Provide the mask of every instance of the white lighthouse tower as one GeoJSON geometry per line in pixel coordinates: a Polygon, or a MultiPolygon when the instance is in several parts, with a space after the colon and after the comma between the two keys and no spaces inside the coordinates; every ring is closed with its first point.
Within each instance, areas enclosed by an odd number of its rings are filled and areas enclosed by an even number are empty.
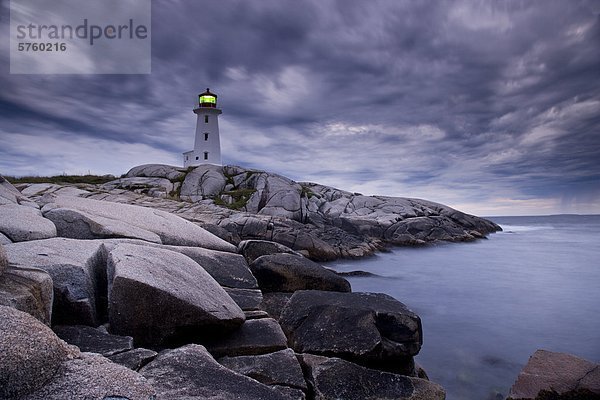
{"type": "Polygon", "coordinates": [[[221,165],[220,139],[219,135],[218,116],[223,112],[217,108],[217,95],[213,93],[207,88],[206,92],[199,95],[199,106],[192,111],[197,115],[197,122],[195,136],[194,150],[183,153],[184,163],[184,168],[205,164],[210,164],[221,165]]]}

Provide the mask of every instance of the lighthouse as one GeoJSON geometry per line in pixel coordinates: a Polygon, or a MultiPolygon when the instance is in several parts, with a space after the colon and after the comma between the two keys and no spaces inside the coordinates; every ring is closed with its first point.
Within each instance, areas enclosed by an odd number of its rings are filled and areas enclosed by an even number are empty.
{"type": "Polygon", "coordinates": [[[197,116],[197,121],[195,135],[194,149],[183,153],[184,163],[184,168],[205,164],[210,164],[221,165],[220,139],[219,135],[218,116],[223,112],[217,106],[217,95],[213,93],[208,89],[199,95],[198,106],[193,111],[197,116]]]}

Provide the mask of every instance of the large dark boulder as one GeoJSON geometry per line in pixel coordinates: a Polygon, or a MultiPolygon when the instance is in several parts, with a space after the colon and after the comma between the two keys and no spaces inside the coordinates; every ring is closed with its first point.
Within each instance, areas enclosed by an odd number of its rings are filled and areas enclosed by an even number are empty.
{"type": "Polygon", "coordinates": [[[108,258],[109,318],[111,331],[116,334],[133,336],[137,345],[158,346],[186,341],[205,335],[215,335],[234,330],[245,321],[244,313],[218,283],[199,265],[188,257],[165,249],[127,244],[120,244],[110,251],[108,258]]]}
{"type": "Polygon", "coordinates": [[[306,377],[314,393],[314,400],[335,400],[339,399],[350,400],[378,399],[401,400],[445,400],[445,392],[441,386],[423,379],[405,376],[366,368],[338,358],[329,358],[306,354],[302,354],[300,359],[304,367],[306,377]]]}
{"type": "Polygon", "coordinates": [[[419,316],[408,309],[404,304],[385,294],[363,293],[344,293],[320,291],[299,291],[293,295],[281,314],[280,323],[288,339],[288,343],[297,353],[309,353],[339,357],[365,365],[407,374],[414,374],[414,363],[412,357],[419,352],[422,342],[422,328],[419,316]]]}
{"type": "Polygon", "coordinates": [[[194,400],[229,400],[233,399],[256,400],[285,400],[286,398],[275,390],[250,378],[232,371],[220,365],[203,346],[192,344],[162,353],[153,361],[139,371],[158,392],[157,400],[175,400],[179,399],[194,400]]]}
{"type": "Polygon", "coordinates": [[[299,255],[298,253],[288,247],[276,242],[264,240],[244,240],[238,244],[238,250],[244,257],[249,264],[258,258],[264,255],[268,255],[282,253],[294,254],[299,255]]]}
{"type": "Polygon", "coordinates": [[[260,257],[250,264],[250,268],[257,280],[262,291],[265,292],[293,292],[299,290],[321,290],[330,291],[349,292],[351,289],[349,282],[335,273],[308,259],[297,255],[289,254],[273,254],[260,257]]]}

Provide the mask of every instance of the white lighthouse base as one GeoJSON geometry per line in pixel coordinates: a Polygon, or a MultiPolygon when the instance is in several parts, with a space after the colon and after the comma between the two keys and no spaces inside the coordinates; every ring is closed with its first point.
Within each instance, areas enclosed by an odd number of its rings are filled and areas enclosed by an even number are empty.
{"type": "Polygon", "coordinates": [[[220,154],[212,154],[208,152],[197,151],[191,150],[183,153],[183,164],[184,168],[196,166],[204,164],[222,165],[220,157],[220,154]]]}

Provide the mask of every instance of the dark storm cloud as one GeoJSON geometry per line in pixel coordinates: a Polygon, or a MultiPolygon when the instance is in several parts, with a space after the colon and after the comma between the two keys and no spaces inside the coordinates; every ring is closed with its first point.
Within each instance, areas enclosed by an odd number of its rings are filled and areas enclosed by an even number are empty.
{"type": "MultiPolygon", "coordinates": [[[[2,110],[0,132],[10,144],[1,148],[2,168],[16,174],[32,171],[31,164],[13,161],[25,158],[28,141],[33,146],[38,135],[59,143],[63,137],[77,137],[82,146],[93,146],[95,139],[109,148],[112,142],[123,160],[112,167],[145,162],[179,163],[179,153],[191,148],[195,121],[191,111],[196,93],[209,86],[217,92],[225,115],[221,118],[225,162],[274,170],[297,179],[319,181],[362,192],[419,196],[491,213],[517,206],[524,210],[600,211],[594,204],[600,200],[600,4],[596,1],[459,1],[437,2],[387,1],[162,1],[152,2],[152,74],[148,76],[9,76],[5,67],[0,77],[2,110]],[[145,152],[135,152],[135,144],[146,146],[145,152]]],[[[106,165],[101,172],[119,172],[106,165]]],[[[6,50],[0,57],[7,63],[6,50]]]]}

